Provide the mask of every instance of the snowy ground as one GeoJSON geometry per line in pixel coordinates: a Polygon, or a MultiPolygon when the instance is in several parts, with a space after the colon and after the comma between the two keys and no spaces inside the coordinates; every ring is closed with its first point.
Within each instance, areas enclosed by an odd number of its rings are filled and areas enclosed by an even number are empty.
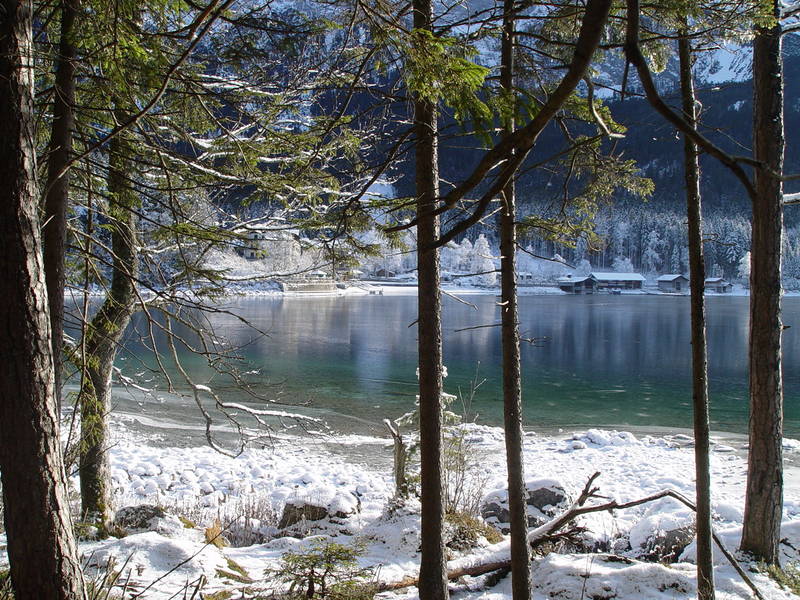
{"type": "MultiPolygon", "coordinates": [[[[151,522],[151,531],[133,532],[124,538],[81,543],[81,551],[90,565],[103,566],[112,557],[130,590],[145,591],[144,598],[166,599],[206,577],[204,591],[233,590],[233,599],[241,597],[241,591],[271,587],[264,570],[277,567],[282,553],[312,544],[276,529],[277,518],[287,503],[307,502],[354,514],[329,521],[301,523],[300,534],[328,536],[343,544],[358,541],[367,545],[360,563],[378,567],[381,581],[397,581],[418,571],[419,519],[413,508],[390,514],[386,507],[393,494],[392,475],[376,465],[391,463],[389,440],[353,436],[337,440],[276,436],[272,447],[248,450],[234,459],[205,448],[156,447],[116,422],[111,458],[117,507],[157,503],[171,515],[151,522]],[[205,543],[204,530],[218,518],[237,547],[218,548],[205,543]],[[386,457],[366,465],[350,462],[341,446],[357,446],[364,452],[386,457]],[[242,568],[254,583],[245,583],[237,569],[242,568]]],[[[676,501],[663,500],[633,509],[587,515],[580,523],[588,529],[586,543],[611,543],[613,550],[630,560],[610,559],[608,554],[550,554],[536,559],[532,566],[536,600],[595,598],[629,600],[693,598],[696,592],[692,545],[675,565],[638,561],[639,547],[654,530],[689,524],[692,514],[676,501]]],[[[602,472],[597,481],[601,495],[626,502],[669,487],[692,498],[693,454],[688,436],[636,436],[626,432],[591,430],[554,436],[526,434],[525,445],[527,477],[556,480],[574,497],[594,471],[602,472]]],[[[723,440],[716,441],[712,457],[715,528],[730,549],[735,550],[741,530],[745,461],[723,440]]],[[[505,472],[501,429],[470,425],[466,437],[479,466],[475,473],[481,484],[481,494],[503,494],[505,472]]],[[[785,503],[783,562],[797,561],[800,547],[800,497],[796,470],[785,474],[789,486],[785,503]]],[[[721,555],[716,556],[719,600],[751,598],[749,590],[721,555]]],[[[508,576],[492,587],[481,589],[483,578],[458,582],[459,598],[470,600],[498,600],[511,598],[508,576]]],[[[475,561],[505,550],[503,541],[497,546],[484,545],[468,552],[452,553],[453,564],[475,561]]],[[[750,572],[767,599],[794,598],[762,574],[750,572]]],[[[417,599],[415,587],[396,593],[384,593],[380,598],[417,599]]],[[[787,440],[787,454],[800,453],[800,443],[787,440]]]]}

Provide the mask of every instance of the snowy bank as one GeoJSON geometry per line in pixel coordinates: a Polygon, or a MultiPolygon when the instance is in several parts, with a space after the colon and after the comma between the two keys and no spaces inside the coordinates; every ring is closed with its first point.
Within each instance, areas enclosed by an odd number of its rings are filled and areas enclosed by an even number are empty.
{"type": "MultiPolygon", "coordinates": [[[[337,440],[278,436],[271,447],[250,449],[234,459],[202,448],[155,447],[117,423],[115,429],[116,442],[110,450],[116,507],[148,504],[165,508],[166,515],[120,539],[81,542],[81,550],[87,562],[100,573],[111,558],[132,590],[147,590],[143,598],[168,599],[192,582],[205,581],[204,590],[241,589],[243,580],[260,589],[269,588],[264,569],[276,568],[284,551],[310,547],[306,535],[328,536],[343,544],[358,540],[366,545],[360,563],[379,568],[381,581],[395,581],[416,573],[419,562],[419,519],[414,501],[405,509],[386,511],[393,492],[392,476],[378,467],[349,463],[346,457],[325,447],[337,440]],[[278,518],[287,505],[323,506],[331,516],[320,521],[302,521],[282,531],[277,528],[278,518]],[[205,531],[217,520],[236,547],[219,547],[206,543],[205,531]]],[[[555,554],[537,557],[532,565],[536,599],[614,598],[623,600],[692,598],[696,592],[693,543],[684,549],[676,564],[667,565],[641,561],[649,539],[660,532],[690,525],[692,515],[680,503],[667,499],[626,510],[587,514],[578,523],[587,530],[581,544],[598,552],[555,554]]],[[[525,437],[526,476],[552,486],[560,486],[575,498],[593,472],[602,472],[596,483],[602,495],[625,503],[668,487],[693,498],[693,452],[685,435],[636,436],[628,432],[593,429],[569,434],[545,436],[529,432],[525,437]]],[[[726,445],[718,442],[711,456],[714,526],[730,550],[735,550],[741,530],[746,462],[726,445]]],[[[472,424],[464,429],[464,439],[478,466],[472,474],[484,496],[493,498],[506,487],[502,430],[472,424]]],[[[782,552],[784,563],[797,561],[800,544],[800,494],[790,487],[785,501],[782,552]]],[[[722,556],[716,556],[718,599],[728,600],[749,598],[751,594],[722,556]]],[[[496,600],[511,598],[508,578],[483,590],[484,577],[463,579],[464,599],[496,600]]],[[[493,546],[485,542],[469,551],[451,551],[452,565],[482,560],[507,548],[507,541],[493,546]]],[[[786,599],[794,597],[761,574],[750,573],[769,599],[786,599]]],[[[373,453],[391,454],[388,439],[346,439],[346,444],[367,444],[373,453]]],[[[410,600],[417,598],[415,587],[380,597],[410,600]]],[[[787,453],[797,453],[799,444],[787,440],[787,453]]],[[[794,471],[786,473],[787,481],[797,477],[794,471]]]]}

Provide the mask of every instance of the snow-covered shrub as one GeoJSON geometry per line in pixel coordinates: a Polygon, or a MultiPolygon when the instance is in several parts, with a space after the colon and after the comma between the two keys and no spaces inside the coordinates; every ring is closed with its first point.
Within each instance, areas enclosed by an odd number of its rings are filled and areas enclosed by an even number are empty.
{"type": "Polygon", "coordinates": [[[447,547],[456,550],[464,550],[475,548],[483,538],[490,543],[497,543],[503,540],[502,536],[497,530],[486,523],[481,518],[462,512],[451,513],[445,514],[445,538],[447,547]]]}
{"type": "Polygon", "coordinates": [[[800,563],[790,563],[782,567],[775,565],[765,567],[767,574],[783,588],[787,589],[796,595],[800,595],[800,563]]]}
{"type": "MultiPolygon", "coordinates": [[[[468,428],[463,427],[474,419],[470,409],[476,390],[482,384],[475,379],[470,385],[469,393],[461,397],[446,393],[441,394],[441,405],[445,429],[443,439],[443,478],[445,513],[463,513],[474,516],[479,516],[481,502],[489,476],[480,468],[481,460],[468,428]],[[460,414],[452,410],[456,399],[460,399],[460,414]]],[[[410,462],[418,447],[419,411],[419,396],[417,396],[414,410],[404,414],[395,421],[385,421],[394,439],[394,454],[403,453],[402,459],[394,461],[395,471],[394,476],[395,482],[404,482],[400,487],[405,493],[397,493],[398,499],[417,491],[419,464],[412,466],[410,462]],[[413,426],[415,430],[411,438],[400,435],[399,426],[413,426]],[[396,472],[398,467],[403,468],[403,473],[396,472]]],[[[443,378],[447,377],[446,365],[443,369],[443,378]]]]}
{"type": "Polygon", "coordinates": [[[445,433],[443,451],[443,478],[445,509],[446,513],[455,514],[459,513],[475,517],[479,516],[481,503],[489,477],[487,473],[480,468],[481,457],[470,436],[467,428],[460,426],[456,426],[447,429],[445,433]]]}
{"type": "Polygon", "coordinates": [[[279,514],[271,497],[257,494],[248,494],[240,496],[229,496],[227,501],[217,506],[208,506],[199,500],[193,504],[185,501],[167,506],[167,512],[177,515],[185,528],[200,527],[204,529],[213,525],[216,520],[225,525],[224,536],[232,547],[243,547],[266,542],[277,534],[279,514]]]}

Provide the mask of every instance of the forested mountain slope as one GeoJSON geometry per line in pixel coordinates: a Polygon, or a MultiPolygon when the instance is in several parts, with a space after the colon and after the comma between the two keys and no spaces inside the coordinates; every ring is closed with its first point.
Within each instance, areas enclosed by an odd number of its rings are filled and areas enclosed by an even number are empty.
{"type": "MultiPolygon", "coordinates": [[[[537,253],[551,256],[555,251],[574,263],[586,257],[595,265],[610,266],[616,256],[629,258],[637,269],[650,272],[678,272],[687,270],[685,245],[682,141],[673,128],[637,94],[636,81],[631,81],[626,99],[607,93],[606,101],[615,121],[627,127],[624,139],[616,141],[616,151],[637,162],[642,174],[654,182],[654,193],[646,201],[621,192],[616,194],[597,217],[597,229],[606,242],[600,252],[591,253],[582,242],[574,249],[551,244],[532,236],[530,242],[537,253]]],[[[742,47],[701,55],[698,60],[697,75],[703,133],[731,154],[749,156],[752,131],[752,83],[750,79],[750,48],[742,47]]],[[[706,248],[710,272],[732,278],[738,277],[741,260],[749,249],[749,201],[740,183],[716,160],[704,155],[701,159],[703,199],[707,233],[712,240],[706,248]]],[[[784,43],[786,114],[786,173],[800,173],[800,41],[790,35],[784,43]]],[[[518,190],[522,213],[541,214],[560,209],[564,194],[563,170],[549,164],[527,171],[521,176],[518,190]]],[[[452,138],[443,140],[440,164],[444,181],[458,181],[481,156],[480,141],[459,134],[459,126],[451,123],[452,138]]],[[[785,271],[788,281],[800,277],[796,227],[800,222],[800,206],[786,208],[787,241],[785,271]]],[[[529,164],[542,163],[567,146],[562,131],[552,124],[542,135],[529,160],[529,164]]],[[[672,60],[657,81],[664,95],[673,106],[679,103],[675,86],[677,69],[672,60]]],[[[413,193],[409,176],[412,164],[400,165],[399,191],[404,194],[413,193]]],[[[616,76],[621,77],[622,64],[610,60],[608,69],[600,77],[610,84],[616,76]]],[[[468,235],[474,239],[481,233],[493,236],[491,223],[485,223],[468,235]]],[[[566,122],[576,135],[588,131],[584,125],[566,122]]],[[[797,183],[788,183],[787,192],[800,190],[797,183]]]]}

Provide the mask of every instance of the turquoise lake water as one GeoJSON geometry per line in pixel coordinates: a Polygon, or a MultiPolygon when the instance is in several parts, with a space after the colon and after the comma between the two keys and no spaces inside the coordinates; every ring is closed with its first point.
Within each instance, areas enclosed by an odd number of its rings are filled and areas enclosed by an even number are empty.
{"type": "MultiPolygon", "coordinates": [[[[592,296],[543,295],[520,298],[521,334],[534,342],[522,344],[525,425],[534,429],[554,430],[582,427],[691,428],[689,299],[685,297],[596,295],[592,296]]],[[[259,335],[233,317],[222,314],[211,317],[214,328],[237,346],[247,365],[254,391],[285,403],[308,403],[301,411],[324,418],[338,431],[373,433],[382,430],[381,421],[413,409],[416,383],[416,297],[412,295],[379,296],[246,298],[229,301],[227,308],[252,322],[267,335],[259,335]]],[[[494,295],[465,297],[475,308],[445,298],[443,316],[447,391],[467,398],[474,378],[484,381],[475,392],[470,411],[484,424],[502,423],[500,383],[500,337],[499,327],[465,328],[498,323],[499,312],[494,295]]],[[[747,361],[748,297],[711,297],[707,301],[712,429],[743,434],[747,427],[747,361]]],[[[784,324],[793,325],[784,332],[785,430],[787,437],[800,436],[800,297],[784,299],[784,324]]],[[[199,358],[183,356],[196,382],[210,385],[228,400],[253,401],[232,386],[221,376],[212,377],[199,358]]],[[[197,419],[187,400],[161,403],[161,416],[181,421],[197,419]]],[[[137,373],[136,357],[127,357],[125,371],[137,373]]],[[[147,363],[153,363],[135,343],[133,352],[147,363]]]]}

